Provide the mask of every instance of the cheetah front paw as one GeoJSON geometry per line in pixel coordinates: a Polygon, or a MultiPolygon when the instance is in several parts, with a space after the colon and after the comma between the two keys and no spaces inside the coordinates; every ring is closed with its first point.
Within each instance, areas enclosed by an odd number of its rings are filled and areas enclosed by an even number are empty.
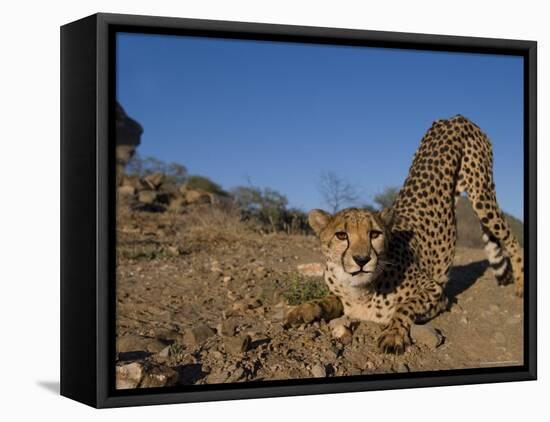
{"type": "Polygon", "coordinates": [[[298,305],[291,308],[286,312],[285,319],[285,325],[290,325],[290,326],[302,324],[308,324],[321,319],[322,315],[322,308],[318,304],[314,303],[305,303],[298,305]]]}
{"type": "Polygon", "coordinates": [[[411,342],[408,330],[403,327],[395,326],[390,326],[383,330],[378,339],[378,346],[381,351],[385,353],[394,354],[403,354],[406,348],[411,342]]]}

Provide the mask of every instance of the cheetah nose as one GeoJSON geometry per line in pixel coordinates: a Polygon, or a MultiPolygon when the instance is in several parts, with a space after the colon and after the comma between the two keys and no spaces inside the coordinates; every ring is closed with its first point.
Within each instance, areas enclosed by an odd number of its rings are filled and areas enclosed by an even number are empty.
{"type": "Polygon", "coordinates": [[[368,256],[353,255],[353,257],[352,257],[356,264],[360,266],[361,268],[365,265],[370,261],[370,257],[368,256]]]}

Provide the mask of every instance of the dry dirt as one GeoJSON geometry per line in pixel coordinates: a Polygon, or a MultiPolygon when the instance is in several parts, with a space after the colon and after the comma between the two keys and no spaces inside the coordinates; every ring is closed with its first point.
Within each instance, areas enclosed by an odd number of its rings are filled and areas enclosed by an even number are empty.
{"type": "Polygon", "coordinates": [[[352,341],[345,345],[333,338],[327,322],[285,329],[282,322],[286,292],[309,280],[297,272],[297,264],[322,262],[318,240],[312,236],[277,234],[266,235],[250,230],[237,218],[206,206],[182,214],[170,213],[130,212],[124,207],[119,208],[117,228],[117,366],[126,365],[131,362],[173,368],[172,384],[202,384],[399,372],[519,365],[523,363],[523,301],[513,295],[513,286],[498,287],[481,249],[458,248],[447,291],[454,302],[450,310],[427,323],[441,334],[442,344],[436,347],[418,341],[401,356],[381,354],[376,347],[376,338],[381,329],[376,323],[355,323],[352,341]]]}

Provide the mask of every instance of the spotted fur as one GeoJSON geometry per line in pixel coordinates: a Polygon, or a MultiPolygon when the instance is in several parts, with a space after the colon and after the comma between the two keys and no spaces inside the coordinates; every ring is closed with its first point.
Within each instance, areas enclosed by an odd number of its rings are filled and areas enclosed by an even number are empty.
{"type": "Polygon", "coordinates": [[[353,208],[342,210],[333,216],[321,210],[312,210],[309,217],[310,224],[321,239],[322,250],[326,260],[325,280],[332,294],[326,298],[294,308],[289,314],[289,322],[307,322],[322,318],[329,319],[344,314],[354,319],[375,321],[385,325],[377,343],[384,352],[402,353],[410,342],[409,332],[412,323],[431,319],[447,307],[447,300],[443,291],[455,253],[456,235],[455,203],[457,195],[466,192],[481,223],[488,261],[499,283],[516,282],[516,295],[523,295],[523,253],[504,216],[497,203],[493,178],[493,157],[491,144],[487,136],[473,123],[461,115],[445,120],[437,120],[424,136],[414,157],[408,176],[391,209],[377,212],[353,208]],[[302,311],[308,307],[310,312],[305,319],[302,311]]]}

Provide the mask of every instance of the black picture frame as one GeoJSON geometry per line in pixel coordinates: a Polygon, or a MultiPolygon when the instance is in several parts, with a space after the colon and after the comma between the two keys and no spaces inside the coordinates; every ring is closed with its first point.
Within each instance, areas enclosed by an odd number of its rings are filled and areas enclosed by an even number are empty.
{"type": "Polygon", "coordinates": [[[537,374],[536,337],[536,233],[537,44],[533,41],[480,38],[233,22],[99,13],[61,27],[61,395],[98,408],[173,403],[360,391],[513,381],[534,380],[537,374]],[[525,236],[524,361],[523,366],[345,377],[336,378],[278,381],[117,391],[114,387],[114,236],[115,167],[114,148],[114,35],[117,31],[162,34],[198,35],[211,37],[384,47],[389,48],[516,55],[524,57],[524,172],[525,236]]]}

